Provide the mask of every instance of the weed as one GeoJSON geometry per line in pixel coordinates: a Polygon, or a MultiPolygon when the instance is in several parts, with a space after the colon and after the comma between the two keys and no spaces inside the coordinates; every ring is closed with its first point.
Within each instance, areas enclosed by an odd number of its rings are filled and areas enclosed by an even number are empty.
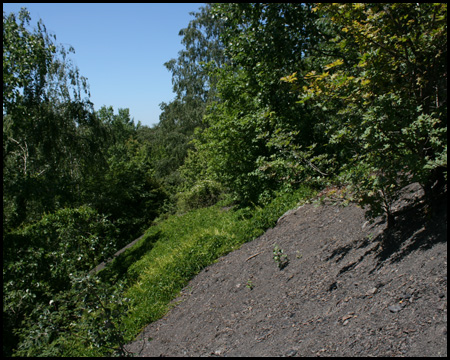
{"type": "Polygon", "coordinates": [[[273,258],[274,260],[277,264],[280,270],[284,269],[289,263],[289,260],[286,254],[285,255],[283,249],[280,249],[277,244],[274,245],[273,254],[273,258]]]}
{"type": "Polygon", "coordinates": [[[253,290],[254,286],[254,285],[250,279],[247,281],[246,287],[251,290],[253,290]]]}

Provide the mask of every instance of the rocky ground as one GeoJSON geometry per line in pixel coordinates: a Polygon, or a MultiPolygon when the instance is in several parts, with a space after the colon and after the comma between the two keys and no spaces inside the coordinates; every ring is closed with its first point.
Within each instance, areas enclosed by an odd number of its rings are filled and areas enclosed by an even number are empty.
{"type": "Polygon", "coordinates": [[[303,205],[280,218],[276,227],[267,231],[264,235],[222,258],[216,263],[206,268],[188,284],[167,316],[147,326],[134,343],[128,344],[127,349],[138,356],[415,356],[447,356],[447,207],[445,198],[438,213],[432,217],[424,211],[424,204],[410,205],[411,199],[423,196],[417,184],[405,189],[405,196],[397,203],[396,227],[387,231],[385,222],[378,218],[372,225],[366,221],[363,210],[355,205],[341,206],[333,200],[303,205]],[[276,262],[273,253],[275,245],[287,256],[276,262]]]}

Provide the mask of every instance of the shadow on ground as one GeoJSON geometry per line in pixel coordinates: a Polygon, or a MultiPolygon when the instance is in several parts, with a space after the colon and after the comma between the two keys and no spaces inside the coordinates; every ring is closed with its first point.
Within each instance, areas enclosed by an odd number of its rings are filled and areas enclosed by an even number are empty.
{"type": "Polygon", "coordinates": [[[391,229],[387,229],[376,239],[383,247],[377,256],[380,263],[388,260],[392,262],[399,262],[406,256],[412,252],[419,249],[424,250],[428,249],[438,243],[447,241],[446,237],[447,227],[447,195],[445,194],[436,208],[433,213],[422,203],[406,206],[400,210],[395,214],[396,218],[395,226],[391,229]]]}
{"type": "Polygon", "coordinates": [[[439,243],[443,243],[447,241],[447,193],[444,193],[432,212],[426,206],[423,201],[415,202],[411,204],[404,204],[394,213],[395,221],[394,225],[387,229],[385,221],[381,217],[374,221],[374,225],[379,226],[385,226],[384,230],[374,238],[365,238],[335,249],[325,260],[334,260],[338,262],[344,258],[350,252],[355,248],[360,249],[375,244],[356,261],[347,265],[341,269],[339,275],[352,269],[362,262],[367,255],[375,252],[377,260],[377,265],[370,273],[376,271],[387,262],[392,263],[399,262],[404,258],[417,249],[426,250],[439,243]]]}
{"type": "Polygon", "coordinates": [[[110,281],[115,282],[123,278],[131,265],[137,261],[154,247],[154,245],[158,240],[160,236],[160,232],[159,231],[154,234],[149,235],[145,234],[135,240],[114,254],[113,258],[107,261],[102,263],[90,272],[93,273],[99,273],[99,276],[105,280],[107,279],[110,281]]]}

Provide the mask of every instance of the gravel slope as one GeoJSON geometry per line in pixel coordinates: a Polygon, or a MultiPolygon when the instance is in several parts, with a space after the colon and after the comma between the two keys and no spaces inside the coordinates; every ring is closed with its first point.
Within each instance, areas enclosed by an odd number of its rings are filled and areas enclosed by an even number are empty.
{"type": "Polygon", "coordinates": [[[222,258],[216,263],[206,268],[189,283],[166,316],[147,326],[136,341],[127,346],[128,350],[140,356],[447,356],[447,208],[445,200],[437,215],[431,218],[424,214],[423,205],[409,206],[409,199],[422,196],[420,189],[414,184],[398,204],[397,228],[388,231],[384,222],[379,218],[373,225],[365,221],[363,209],[353,205],[343,207],[327,202],[323,204],[307,204],[290,212],[279,220],[276,227],[267,231],[264,235],[222,258]],[[273,258],[274,243],[285,252],[289,260],[281,270],[273,258]]]}

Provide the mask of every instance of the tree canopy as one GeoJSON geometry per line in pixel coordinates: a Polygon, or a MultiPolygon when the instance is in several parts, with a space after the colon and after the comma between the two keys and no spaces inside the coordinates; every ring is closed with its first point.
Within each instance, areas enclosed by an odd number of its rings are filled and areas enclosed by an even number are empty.
{"type": "Polygon", "coordinates": [[[199,132],[194,143],[198,151],[193,156],[204,158],[211,178],[228,186],[241,201],[259,202],[274,191],[301,182],[337,182],[350,185],[361,205],[369,205],[373,216],[385,213],[392,221],[391,205],[406,184],[417,181],[422,185],[431,204],[446,183],[447,149],[447,91],[446,4],[253,4],[214,4],[212,14],[224,21],[225,27],[220,36],[228,63],[214,71],[217,78],[217,101],[209,105],[205,116],[206,128],[199,132]]]}

